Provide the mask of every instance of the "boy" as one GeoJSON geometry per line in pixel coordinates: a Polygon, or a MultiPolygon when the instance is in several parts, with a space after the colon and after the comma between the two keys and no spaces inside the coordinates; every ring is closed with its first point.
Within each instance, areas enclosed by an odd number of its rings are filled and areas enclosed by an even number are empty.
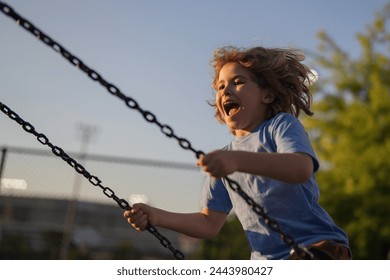
{"type": "Polygon", "coordinates": [[[197,238],[211,238],[219,233],[229,213],[233,209],[245,231],[251,251],[251,259],[293,259],[298,257],[290,254],[290,249],[281,239],[279,235],[270,229],[242,198],[228,187],[225,177],[235,180],[254,201],[263,207],[267,215],[278,222],[282,230],[294,238],[295,242],[312,249],[316,258],[327,259],[350,259],[347,236],[333,221],[323,208],[318,204],[319,191],[315,176],[319,164],[304,128],[297,118],[302,110],[308,115],[314,114],[310,111],[311,94],[308,88],[310,71],[302,62],[304,56],[292,50],[256,47],[245,50],[232,47],[226,47],[215,51],[212,63],[215,73],[212,85],[216,91],[215,106],[217,120],[227,125],[234,136],[233,141],[221,150],[215,151],[200,157],[197,164],[208,174],[201,200],[203,209],[200,213],[173,213],[144,204],[134,204],[132,210],[124,213],[129,223],[138,230],[144,230],[147,224],[163,227],[197,238]]]}

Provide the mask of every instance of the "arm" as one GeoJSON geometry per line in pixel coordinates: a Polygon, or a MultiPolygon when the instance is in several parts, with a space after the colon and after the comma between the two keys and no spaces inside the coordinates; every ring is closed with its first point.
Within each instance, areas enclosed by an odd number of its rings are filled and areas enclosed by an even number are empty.
{"type": "Polygon", "coordinates": [[[145,230],[147,223],[157,226],[169,229],[195,238],[208,239],[213,237],[218,234],[226,219],[227,214],[225,213],[204,209],[199,213],[178,213],[170,212],[141,203],[139,204],[134,204],[132,210],[124,212],[124,216],[132,226],[138,230],[145,230]]]}
{"type": "Polygon", "coordinates": [[[217,178],[226,176],[236,171],[262,176],[268,177],[289,183],[301,183],[309,180],[313,172],[313,163],[312,159],[309,155],[301,153],[259,153],[240,151],[225,151],[221,150],[212,152],[200,158],[198,164],[204,171],[217,178]]]}

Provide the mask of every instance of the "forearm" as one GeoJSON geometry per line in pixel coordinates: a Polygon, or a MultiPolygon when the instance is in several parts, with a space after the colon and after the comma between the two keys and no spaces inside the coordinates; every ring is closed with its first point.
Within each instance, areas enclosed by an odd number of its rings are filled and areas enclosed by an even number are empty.
{"type": "Polygon", "coordinates": [[[233,151],[234,155],[237,171],[268,177],[290,183],[300,183],[308,181],[313,171],[313,163],[311,157],[305,154],[297,153],[255,153],[240,151],[233,151]]]}
{"type": "Polygon", "coordinates": [[[156,226],[162,227],[196,238],[204,239],[208,239],[214,237],[220,230],[226,218],[227,214],[223,213],[215,213],[211,216],[207,214],[210,214],[203,211],[202,213],[175,213],[156,208],[154,208],[156,212],[156,226]]]}

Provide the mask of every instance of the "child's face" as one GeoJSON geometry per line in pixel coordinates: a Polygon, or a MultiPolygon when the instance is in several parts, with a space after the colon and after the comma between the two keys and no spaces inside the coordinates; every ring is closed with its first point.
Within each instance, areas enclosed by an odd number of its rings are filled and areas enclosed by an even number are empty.
{"type": "Polygon", "coordinates": [[[218,110],[231,131],[237,136],[243,136],[253,131],[259,124],[265,120],[267,105],[273,101],[273,96],[266,90],[261,89],[253,79],[250,72],[238,63],[227,63],[221,68],[216,86],[217,90],[216,99],[216,105],[218,110]]]}

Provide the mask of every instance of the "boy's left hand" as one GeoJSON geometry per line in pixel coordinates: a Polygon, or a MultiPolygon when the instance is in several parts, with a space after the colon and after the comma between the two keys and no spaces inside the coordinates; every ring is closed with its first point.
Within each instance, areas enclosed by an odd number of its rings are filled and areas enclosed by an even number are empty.
{"type": "Polygon", "coordinates": [[[200,157],[197,163],[197,165],[201,167],[203,171],[207,172],[212,176],[218,178],[225,177],[233,172],[237,171],[236,161],[234,157],[234,152],[230,151],[218,150],[209,153],[200,157]]]}

